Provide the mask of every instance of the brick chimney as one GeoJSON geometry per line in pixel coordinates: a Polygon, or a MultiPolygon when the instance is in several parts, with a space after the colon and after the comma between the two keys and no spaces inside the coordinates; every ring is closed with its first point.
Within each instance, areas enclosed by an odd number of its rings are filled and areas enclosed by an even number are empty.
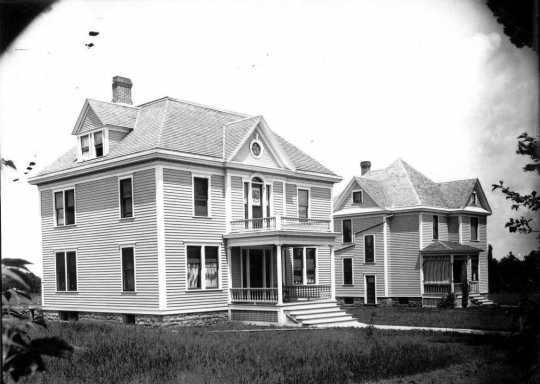
{"type": "Polygon", "coordinates": [[[115,103],[134,104],[132,102],[131,93],[132,83],[130,79],[125,77],[118,76],[114,76],[112,84],[112,91],[113,96],[111,101],[115,103]]]}
{"type": "Polygon", "coordinates": [[[366,173],[370,171],[371,167],[371,162],[369,161],[363,161],[360,163],[361,169],[361,175],[365,175],[366,173]]]}

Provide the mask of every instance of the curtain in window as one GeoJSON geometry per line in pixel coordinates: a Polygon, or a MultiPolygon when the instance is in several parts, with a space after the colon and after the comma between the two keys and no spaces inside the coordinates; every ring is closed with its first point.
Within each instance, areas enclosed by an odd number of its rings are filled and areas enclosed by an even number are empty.
{"type": "Polygon", "coordinates": [[[187,274],[188,285],[188,289],[194,289],[201,288],[201,252],[201,247],[197,246],[187,246],[188,269],[187,274]]]}
{"type": "Polygon", "coordinates": [[[307,284],[315,284],[316,282],[316,249],[314,248],[306,248],[306,268],[307,280],[307,284]]]}
{"type": "Polygon", "coordinates": [[[205,277],[205,288],[218,288],[218,247],[208,246],[205,249],[205,270],[206,268],[205,277]]]}
{"type": "Polygon", "coordinates": [[[55,195],[55,202],[56,220],[56,224],[59,225],[64,225],[64,213],[63,196],[63,192],[56,192],[55,195]]]}
{"type": "Polygon", "coordinates": [[[470,221],[471,233],[471,240],[478,240],[478,218],[476,217],[471,217],[470,221]]]}
{"type": "Polygon", "coordinates": [[[298,191],[298,210],[299,218],[308,218],[309,208],[309,194],[308,190],[304,190],[300,189],[298,191]]]}
{"type": "Polygon", "coordinates": [[[451,277],[451,266],[450,262],[449,257],[432,257],[424,259],[423,265],[424,281],[426,283],[450,283],[451,277]]]}
{"type": "Polygon", "coordinates": [[[67,190],[64,192],[65,196],[65,224],[67,225],[71,224],[75,224],[75,206],[74,195],[74,191],[73,189],[71,190],[67,190]]]}
{"type": "Polygon", "coordinates": [[[303,249],[301,248],[294,248],[293,251],[293,283],[296,284],[302,284],[303,282],[303,249]]]}

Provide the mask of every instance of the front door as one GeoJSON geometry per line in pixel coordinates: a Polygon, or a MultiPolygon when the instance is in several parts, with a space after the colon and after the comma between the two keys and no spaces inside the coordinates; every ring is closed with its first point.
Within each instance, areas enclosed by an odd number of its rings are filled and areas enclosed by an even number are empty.
{"type": "Polygon", "coordinates": [[[249,249],[250,259],[249,263],[250,265],[250,286],[254,288],[263,288],[263,249],[249,249]]]}
{"type": "Polygon", "coordinates": [[[366,281],[366,304],[374,305],[376,304],[375,285],[375,277],[373,276],[367,276],[365,277],[366,281]]]}

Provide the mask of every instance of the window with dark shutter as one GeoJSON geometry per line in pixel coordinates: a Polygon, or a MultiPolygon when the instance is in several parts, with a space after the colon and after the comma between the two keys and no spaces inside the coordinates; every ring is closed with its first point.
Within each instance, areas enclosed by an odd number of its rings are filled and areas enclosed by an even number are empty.
{"type": "Polygon", "coordinates": [[[194,216],[208,216],[208,178],[202,178],[196,177],[192,180],[194,180],[194,216]]]}
{"type": "Polygon", "coordinates": [[[352,263],[352,259],[350,258],[344,258],[343,261],[343,284],[346,285],[351,285],[353,284],[352,263]]]}
{"type": "Polygon", "coordinates": [[[135,291],[135,267],[134,252],[134,248],[130,247],[126,247],[121,249],[122,263],[122,273],[123,287],[123,291],[135,291]]]}
{"type": "Polygon", "coordinates": [[[365,259],[365,263],[372,263],[375,261],[374,250],[374,235],[367,235],[365,236],[364,237],[364,245],[365,259]]]}
{"type": "Polygon", "coordinates": [[[133,217],[133,199],[132,182],[132,178],[126,178],[120,180],[120,196],[121,214],[121,218],[126,218],[133,217]]]}
{"type": "Polygon", "coordinates": [[[343,243],[351,243],[352,241],[352,224],[350,219],[345,219],[347,220],[343,220],[342,237],[343,235],[343,243]]]}

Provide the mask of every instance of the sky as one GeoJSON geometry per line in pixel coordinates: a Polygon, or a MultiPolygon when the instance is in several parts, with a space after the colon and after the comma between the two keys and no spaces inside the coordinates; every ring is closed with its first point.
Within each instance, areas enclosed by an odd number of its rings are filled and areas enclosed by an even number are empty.
{"type": "MultiPolygon", "coordinates": [[[[522,193],[538,187],[538,177],[521,172],[526,159],[515,154],[518,134],[538,132],[538,89],[537,56],[530,48],[515,48],[482,0],[401,0],[221,1],[213,0],[114,1],[61,1],[40,16],[19,36],[0,59],[0,130],[2,156],[24,168],[29,160],[37,163],[37,172],[75,144],[72,130],[86,97],[111,101],[111,78],[118,74],[132,79],[134,104],[168,96],[264,117],[272,129],[345,178],[336,188],[336,194],[352,176],[360,173],[360,161],[371,160],[373,169],[383,168],[400,157],[436,182],[479,177],[494,213],[488,220],[488,241],[494,246],[494,256],[500,258],[511,252],[522,256],[538,246],[533,235],[508,234],[503,224],[513,213],[500,193],[491,192],[490,185],[501,180],[522,193]],[[100,31],[97,37],[89,37],[88,31],[100,31]]],[[[12,183],[16,173],[10,170],[2,173],[2,257],[23,257],[34,263],[30,269],[41,276],[41,238],[38,190],[23,179],[12,183]]]]}

